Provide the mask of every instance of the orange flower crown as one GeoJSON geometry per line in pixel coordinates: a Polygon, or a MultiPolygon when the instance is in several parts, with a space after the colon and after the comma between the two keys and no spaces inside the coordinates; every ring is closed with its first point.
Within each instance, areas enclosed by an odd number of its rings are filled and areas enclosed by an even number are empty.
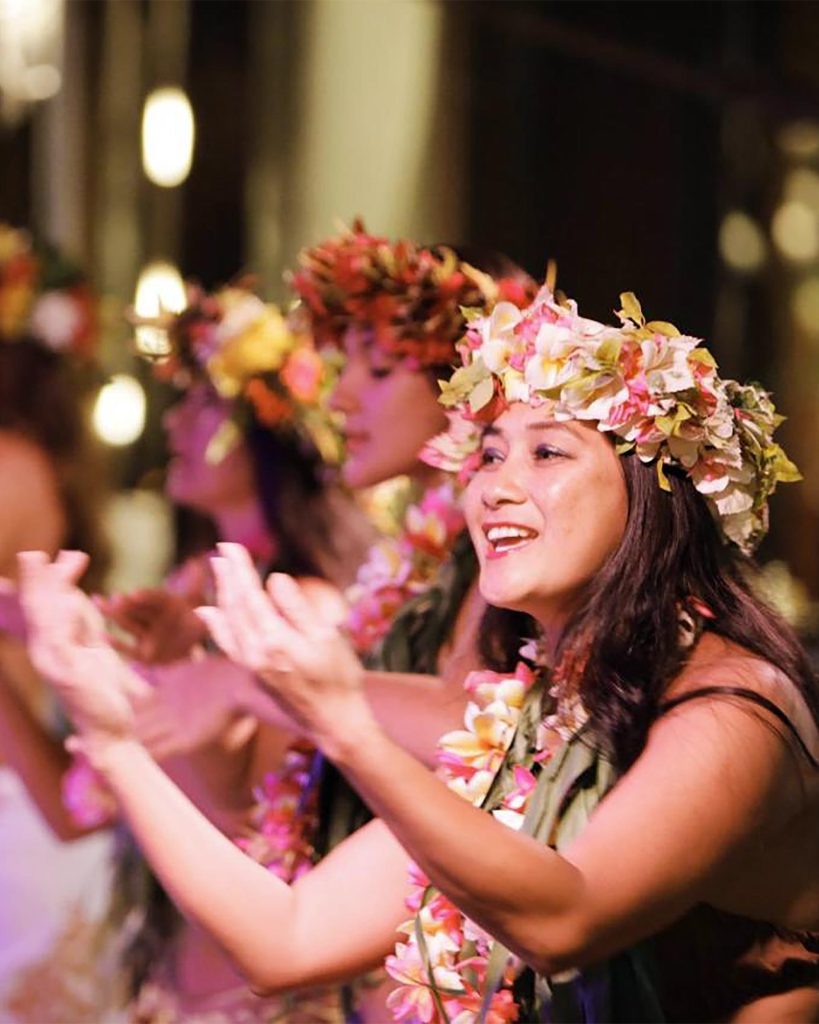
{"type": "Polygon", "coordinates": [[[80,270],[67,261],[52,247],[36,242],[27,231],[0,222],[0,342],[15,342],[27,337],[53,351],[90,360],[94,353],[98,336],[97,299],[80,270]]]}
{"type": "MultiPolygon", "coordinates": [[[[327,461],[337,461],[340,456],[340,438],[325,400],[334,380],[333,360],[317,353],[310,335],[300,328],[297,317],[285,318],[276,306],[266,303],[242,282],[208,294],[196,285],[188,285],[188,304],[180,313],[163,313],[153,318],[133,316],[137,351],[153,363],[156,376],[184,389],[197,381],[208,381],[220,396],[236,403],[236,418],[241,420],[243,410],[249,407],[257,421],[269,429],[290,428],[307,434],[327,461]]],[[[216,442],[212,455],[215,462],[222,456],[224,445],[216,442]]]]}
{"type": "Polygon", "coordinates": [[[353,322],[366,324],[373,331],[375,343],[393,357],[412,359],[420,369],[452,363],[456,358],[456,343],[463,335],[467,325],[461,308],[476,306],[488,312],[498,301],[506,300],[522,308],[530,302],[538,289],[525,274],[496,279],[461,260],[453,250],[444,246],[426,248],[406,239],[391,243],[388,239],[367,233],[361,220],[356,218],[352,227],[312,248],[303,249],[298,258],[299,267],[286,278],[307,309],[317,346],[341,346],[343,331],[353,322]]]}

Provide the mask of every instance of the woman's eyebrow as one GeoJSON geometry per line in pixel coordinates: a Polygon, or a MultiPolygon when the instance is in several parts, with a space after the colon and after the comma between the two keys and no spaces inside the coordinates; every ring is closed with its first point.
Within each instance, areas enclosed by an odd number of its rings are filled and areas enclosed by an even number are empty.
{"type": "Polygon", "coordinates": [[[572,431],[569,423],[553,420],[546,420],[542,421],[537,421],[526,425],[526,429],[531,431],[540,430],[558,430],[563,432],[572,433],[572,431]]]}

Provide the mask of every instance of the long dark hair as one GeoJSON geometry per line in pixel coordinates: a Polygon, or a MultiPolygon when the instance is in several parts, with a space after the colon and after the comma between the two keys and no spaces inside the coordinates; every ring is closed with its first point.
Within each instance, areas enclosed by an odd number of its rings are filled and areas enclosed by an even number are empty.
{"type": "Polygon", "coordinates": [[[0,429],[18,433],[42,449],[52,463],[66,516],[67,533],[62,546],[84,551],[90,555],[89,568],[82,581],[84,587],[95,590],[100,584],[110,562],[109,544],[100,526],[105,489],[100,449],[90,435],[88,409],[95,382],[90,367],[84,367],[33,339],[24,337],[16,340],[0,339],[0,429]]]}
{"type": "MultiPolygon", "coordinates": [[[[752,581],[756,566],[733,545],[725,544],[706,502],[683,473],[669,470],[670,493],[659,488],[655,468],[630,455],[622,459],[628,498],[627,526],[617,549],[591,583],[582,604],[565,627],[556,656],[556,673],[575,674],[573,682],[590,717],[591,732],[622,772],[634,762],[645,746],[648,731],[660,712],[665,691],[684,664],[691,649],[681,642],[680,612],[690,617],[697,629],[707,629],[735,643],[784,672],[798,688],[815,720],[819,723],[819,692],[808,657],[791,627],[753,591],[752,581]],[[699,608],[707,608],[713,617],[704,617],[699,608]]],[[[483,655],[497,665],[510,657],[520,622],[494,610],[488,618],[483,655]]]]}
{"type": "Polygon", "coordinates": [[[275,569],[297,576],[323,575],[317,553],[317,544],[332,545],[332,533],[322,498],[325,490],[327,473],[320,456],[313,446],[294,431],[285,429],[270,430],[251,418],[242,433],[252,460],[258,497],[267,526],[275,539],[278,553],[275,563],[275,569]]]}

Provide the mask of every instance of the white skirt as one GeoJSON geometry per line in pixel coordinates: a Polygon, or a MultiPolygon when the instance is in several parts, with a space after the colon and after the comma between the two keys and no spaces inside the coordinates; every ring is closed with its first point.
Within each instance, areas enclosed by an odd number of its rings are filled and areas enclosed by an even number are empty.
{"type": "Polygon", "coordinates": [[[42,819],[17,776],[8,767],[0,767],[0,1020],[3,1024],[15,1018],[3,1010],[5,997],[13,990],[17,978],[24,969],[44,960],[71,920],[79,915],[86,921],[98,920],[106,908],[109,897],[112,839],[105,831],[75,841],[63,842],[56,838],[42,819]]]}

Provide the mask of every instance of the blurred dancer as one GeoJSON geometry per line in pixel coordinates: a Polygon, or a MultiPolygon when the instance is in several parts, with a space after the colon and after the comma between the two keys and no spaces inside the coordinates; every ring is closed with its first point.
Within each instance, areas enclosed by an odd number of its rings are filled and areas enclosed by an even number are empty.
{"type": "MultiPolygon", "coordinates": [[[[27,233],[0,223],[0,572],[14,579],[16,552],[36,546],[55,553],[60,547],[80,547],[92,556],[82,585],[97,588],[108,565],[108,549],[98,525],[103,517],[101,478],[87,431],[87,403],[93,382],[92,361],[96,338],[95,301],[80,273],[49,247],[37,245],[27,233]]],[[[27,658],[15,599],[0,597],[0,942],[0,1019],[28,1019],[31,993],[20,987],[21,969],[46,955],[57,967],[48,997],[55,1016],[62,1020],[95,1019],[97,1003],[89,937],[102,900],[108,845],[106,837],[86,838],[66,846],[55,836],[78,836],[60,800],[60,781],[68,762],[59,735],[64,732],[52,697],[27,658]]]]}
{"type": "MultiPolygon", "coordinates": [[[[260,573],[272,566],[289,566],[309,592],[316,614],[338,623],[345,610],[339,592],[348,584],[372,534],[358,509],[329,481],[322,453],[335,456],[337,439],[319,404],[329,370],[305,337],[294,335],[278,312],[244,288],[235,286],[208,296],[193,288],[187,310],[163,324],[172,351],[157,371],[181,389],[181,397],[164,417],[171,457],[165,490],[172,501],[210,517],[220,539],[236,539],[248,549],[260,573]]],[[[288,732],[257,720],[252,708],[259,695],[252,677],[220,656],[204,657],[202,626],[191,610],[211,588],[205,555],[189,559],[164,588],[113,597],[99,604],[128,635],[121,647],[140,662],[152,685],[136,702],[140,733],[169,772],[216,826],[252,856],[286,878],[296,877],[311,856],[308,828],[316,809],[305,804],[303,818],[282,842],[293,786],[309,771],[310,757],[288,732]],[[254,817],[254,792],[267,787],[273,771],[279,791],[276,837],[268,837],[270,818],[254,817]]],[[[336,991],[307,993],[293,1009],[287,999],[259,1000],[205,933],[183,921],[147,872],[139,869],[136,853],[123,844],[117,878],[126,947],[124,957],[131,1000],[127,1014],[132,1021],[264,1021],[293,1012],[303,1021],[336,1021],[341,1017],[336,991]]],[[[94,788],[89,788],[90,803],[75,801],[78,812],[94,817],[94,788]]]]}

